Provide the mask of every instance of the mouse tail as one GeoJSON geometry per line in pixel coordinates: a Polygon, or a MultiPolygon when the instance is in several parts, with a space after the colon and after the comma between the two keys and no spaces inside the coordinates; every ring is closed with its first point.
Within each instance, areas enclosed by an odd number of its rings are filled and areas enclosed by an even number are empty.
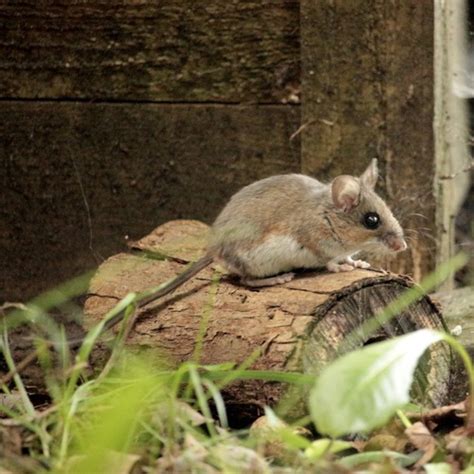
{"type": "MultiPolygon", "coordinates": [[[[213,259],[212,255],[209,253],[190,265],[187,269],[176,277],[164,283],[157,288],[153,289],[141,294],[141,296],[138,302],[138,307],[140,308],[172,292],[202,270],[212,263],[213,259]]],[[[100,332],[103,333],[113,327],[123,319],[126,310],[122,310],[107,321],[100,332]]],[[[74,348],[80,347],[85,338],[83,337],[68,340],[69,347],[74,348]]]]}
{"type": "Polygon", "coordinates": [[[209,254],[207,254],[190,265],[186,270],[174,278],[162,284],[155,290],[151,290],[150,294],[146,295],[139,301],[138,306],[142,307],[172,292],[212,263],[213,257],[209,254]]]}

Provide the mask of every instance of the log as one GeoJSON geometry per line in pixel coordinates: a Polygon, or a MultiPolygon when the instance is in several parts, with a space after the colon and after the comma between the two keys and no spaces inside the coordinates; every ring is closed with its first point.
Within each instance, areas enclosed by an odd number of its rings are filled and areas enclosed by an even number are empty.
{"type": "MultiPolygon", "coordinates": [[[[408,277],[371,270],[358,270],[348,273],[303,272],[296,279],[283,285],[258,289],[242,287],[234,278],[224,274],[217,282],[215,278],[217,264],[193,278],[172,294],[142,309],[128,340],[129,347],[163,355],[175,364],[195,358],[196,341],[203,318],[207,318],[199,362],[203,364],[242,363],[260,348],[260,355],[252,365],[253,369],[317,373],[341,351],[345,352],[355,347],[422,328],[445,329],[444,323],[439,310],[429,297],[423,297],[400,315],[384,325],[374,335],[359,334],[348,347],[343,345],[346,337],[414,284],[408,277]]],[[[123,253],[112,257],[101,266],[90,284],[90,295],[85,304],[85,322],[88,327],[98,322],[118,300],[130,291],[142,291],[158,284],[181,272],[189,261],[195,260],[203,253],[208,227],[199,221],[169,221],[134,245],[135,254],[123,253]]],[[[453,354],[446,345],[439,344],[428,352],[415,386],[419,400],[437,406],[453,399],[453,354]]],[[[283,399],[286,387],[280,383],[248,380],[236,382],[224,389],[223,394],[230,408],[236,408],[240,416],[252,418],[260,414],[264,405],[274,406],[283,399]]],[[[300,416],[306,412],[300,395],[286,413],[289,417],[300,416]]],[[[94,358],[99,364],[103,363],[105,351],[94,358]]]]}

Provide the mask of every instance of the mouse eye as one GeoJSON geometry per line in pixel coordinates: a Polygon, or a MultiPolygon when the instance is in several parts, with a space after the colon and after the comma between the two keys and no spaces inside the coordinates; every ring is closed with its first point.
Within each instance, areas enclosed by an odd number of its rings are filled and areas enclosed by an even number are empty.
{"type": "Polygon", "coordinates": [[[380,224],[380,216],[375,212],[367,212],[363,217],[363,225],[367,228],[373,230],[378,228],[380,224]]]}

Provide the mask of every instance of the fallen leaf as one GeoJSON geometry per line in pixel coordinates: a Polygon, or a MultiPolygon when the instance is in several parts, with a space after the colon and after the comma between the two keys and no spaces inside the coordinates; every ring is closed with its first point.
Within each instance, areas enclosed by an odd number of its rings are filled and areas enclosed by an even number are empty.
{"type": "Polygon", "coordinates": [[[431,460],[436,452],[437,448],[436,441],[426,426],[421,422],[417,422],[405,430],[405,433],[413,445],[424,452],[423,456],[417,461],[416,465],[419,466],[423,465],[431,460]]]}
{"type": "Polygon", "coordinates": [[[452,431],[445,436],[446,445],[446,449],[451,452],[456,454],[469,455],[474,454],[474,439],[468,435],[469,433],[464,426],[462,426],[452,431]]]}
{"type": "Polygon", "coordinates": [[[264,458],[253,450],[245,447],[233,444],[220,444],[212,448],[212,456],[215,462],[216,467],[224,472],[244,472],[248,474],[257,474],[269,472],[269,467],[264,458]]]}
{"type": "Polygon", "coordinates": [[[426,470],[426,474],[452,474],[453,470],[451,465],[443,462],[444,463],[438,463],[426,464],[422,467],[426,470]]]}

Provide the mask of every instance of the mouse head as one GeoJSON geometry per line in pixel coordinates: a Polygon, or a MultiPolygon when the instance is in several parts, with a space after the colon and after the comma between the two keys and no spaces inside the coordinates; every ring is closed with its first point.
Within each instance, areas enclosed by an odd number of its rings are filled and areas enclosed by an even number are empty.
{"type": "Polygon", "coordinates": [[[356,245],[380,252],[386,251],[397,252],[405,250],[407,245],[404,239],[402,228],[384,201],[374,191],[378,176],[377,160],[373,159],[368,167],[359,178],[347,175],[338,176],[331,182],[331,195],[333,203],[341,218],[350,225],[350,238],[354,240],[356,245]]]}

